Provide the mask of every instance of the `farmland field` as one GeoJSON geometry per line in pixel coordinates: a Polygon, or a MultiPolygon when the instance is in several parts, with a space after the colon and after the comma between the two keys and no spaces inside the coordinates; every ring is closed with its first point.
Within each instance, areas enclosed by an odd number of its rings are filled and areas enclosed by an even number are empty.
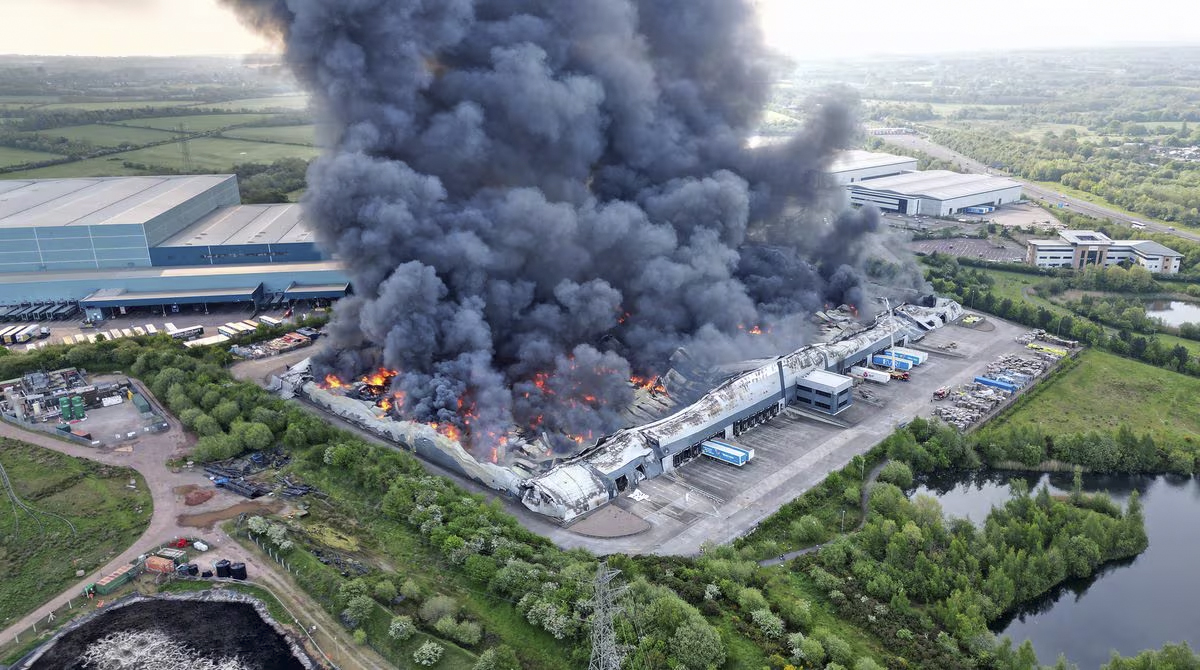
{"type": "Polygon", "coordinates": [[[83,570],[90,575],[132,544],[146,528],[153,512],[151,499],[143,479],[132,470],[102,465],[13,440],[0,439],[0,459],[21,501],[36,510],[60,515],[75,523],[76,534],[60,519],[41,514],[35,516],[23,510],[15,517],[8,505],[0,523],[4,533],[0,541],[0,572],[6,576],[0,582],[0,620],[19,617],[80,580],[75,577],[75,570],[83,570]],[[131,477],[137,482],[135,491],[125,488],[131,477]]]}
{"type": "MultiPolygon", "coordinates": [[[[307,160],[316,156],[320,151],[311,147],[281,144],[272,144],[220,138],[202,138],[188,142],[194,170],[229,170],[236,164],[253,162],[270,163],[282,158],[297,157],[307,160]]],[[[178,143],[174,143],[118,154],[121,159],[138,163],[182,170],[183,166],[181,149],[178,143]]]]}
{"type": "Polygon", "coordinates": [[[0,146],[0,167],[5,167],[14,166],[37,161],[50,160],[61,157],[54,154],[0,146]]]}
{"type": "Polygon", "coordinates": [[[198,103],[194,106],[209,109],[231,110],[229,111],[278,109],[303,110],[308,106],[309,96],[305,94],[237,100],[214,104],[204,103],[198,103]]]}
{"type": "Polygon", "coordinates": [[[46,137],[65,137],[74,141],[84,141],[100,147],[140,146],[158,141],[169,140],[179,135],[167,131],[100,124],[64,127],[35,132],[46,137]]]}
{"type": "Polygon", "coordinates": [[[1097,350],[1088,350],[1081,354],[1077,366],[1034,390],[1012,413],[999,419],[994,425],[1036,425],[1044,428],[1053,426],[1055,432],[1067,433],[1094,430],[1112,431],[1124,423],[1137,433],[1150,432],[1156,439],[1195,440],[1200,438],[1200,410],[1194,401],[1200,394],[1200,380],[1171,371],[1097,350]]]}
{"type": "Polygon", "coordinates": [[[291,144],[300,144],[310,146],[315,146],[316,140],[316,128],[312,125],[296,126],[256,127],[234,129],[221,134],[225,137],[240,139],[291,144]]]}
{"type": "Polygon", "coordinates": [[[205,132],[258,122],[270,118],[271,114],[209,114],[205,115],[193,115],[173,117],[161,117],[133,119],[120,122],[121,125],[162,130],[176,130],[180,124],[184,125],[189,132],[205,132]]]}
{"type": "MultiPolygon", "coordinates": [[[[124,167],[123,163],[124,159],[116,155],[71,162],[40,168],[0,174],[0,179],[40,179],[82,177],[127,176],[147,174],[144,170],[133,169],[124,167]]],[[[11,150],[0,146],[0,157],[6,152],[11,150]]]]}
{"type": "Polygon", "coordinates": [[[39,109],[49,110],[60,109],[75,109],[92,111],[99,110],[111,110],[153,108],[164,108],[185,106],[198,104],[193,100],[155,100],[145,99],[143,100],[131,100],[90,102],[55,102],[47,104],[40,104],[39,109]]]}

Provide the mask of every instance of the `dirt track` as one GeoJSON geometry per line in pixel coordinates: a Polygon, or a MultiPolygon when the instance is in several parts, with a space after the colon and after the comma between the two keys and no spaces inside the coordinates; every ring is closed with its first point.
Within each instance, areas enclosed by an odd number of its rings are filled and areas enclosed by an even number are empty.
{"type": "MultiPolygon", "coordinates": [[[[9,642],[15,636],[80,594],[82,587],[115,570],[159,543],[183,536],[201,536],[210,542],[211,550],[204,555],[203,563],[223,558],[248,564],[250,581],[268,585],[300,619],[305,628],[316,628],[314,634],[322,648],[340,667],[372,670],[392,667],[371,649],[354,644],[347,632],[322,609],[308,599],[290,577],[278,570],[275,563],[243,548],[214,523],[219,520],[233,517],[254,503],[234,494],[219,489],[213,498],[201,505],[186,506],[184,498],[190,487],[211,488],[212,484],[200,470],[174,472],[165,465],[168,458],[188,445],[188,438],[177,421],[168,416],[171,429],[164,433],[146,435],[124,446],[132,445],[132,452],[91,448],[60,440],[46,433],[27,431],[0,421],[0,436],[22,441],[72,456],[135,469],[143,476],[152,495],[154,508],[148,528],[132,546],[101,568],[82,578],[74,585],[0,632],[0,645],[9,642]],[[197,530],[197,521],[213,530],[197,530]]],[[[273,501],[274,507],[281,507],[280,501],[273,501]]]]}

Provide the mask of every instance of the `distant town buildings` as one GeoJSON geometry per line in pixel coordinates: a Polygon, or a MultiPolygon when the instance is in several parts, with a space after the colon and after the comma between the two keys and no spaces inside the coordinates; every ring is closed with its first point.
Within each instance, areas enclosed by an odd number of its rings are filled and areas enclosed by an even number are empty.
{"type": "Polygon", "coordinates": [[[1059,233],[1059,239],[1027,240],[1027,262],[1035,267],[1080,269],[1091,264],[1104,267],[1124,263],[1140,265],[1153,273],[1174,274],[1179,272],[1183,258],[1181,254],[1157,242],[1144,240],[1112,240],[1101,232],[1085,230],[1065,230],[1059,233]]]}

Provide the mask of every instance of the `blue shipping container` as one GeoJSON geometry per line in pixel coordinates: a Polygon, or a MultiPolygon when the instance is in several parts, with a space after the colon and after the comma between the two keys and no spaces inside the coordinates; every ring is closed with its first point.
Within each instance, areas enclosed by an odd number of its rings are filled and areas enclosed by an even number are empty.
{"type": "Polygon", "coordinates": [[[1011,393],[1016,391],[1016,387],[1011,384],[996,380],[983,377],[975,377],[974,381],[983,385],[1007,391],[1011,393]]]}
{"type": "Polygon", "coordinates": [[[706,440],[701,445],[703,454],[710,457],[735,466],[741,467],[753,457],[753,450],[747,450],[722,442],[715,440],[706,440]]]}
{"type": "Polygon", "coordinates": [[[917,366],[921,364],[921,361],[919,357],[909,354],[892,352],[892,350],[886,350],[883,354],[894,357],[900,360],[908,360],[913,366],[917,366]]]}
{"type": "Polygon", "coordinates": [[[889,356],[876,355],[872,357],[872,363],[877,366],[885,367],[889,368],[894,367],[898,370],[905,371],[911,370],[913,366],[912,362],[902,359],[889,356]]]}

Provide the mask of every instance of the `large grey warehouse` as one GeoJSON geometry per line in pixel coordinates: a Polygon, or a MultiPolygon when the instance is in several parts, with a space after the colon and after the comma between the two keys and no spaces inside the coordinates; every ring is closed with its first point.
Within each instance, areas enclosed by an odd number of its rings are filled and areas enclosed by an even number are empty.
{"type": "Polygon", "coordinates": [[[241,206],[236,175],[204,175],[198,176],[130,177],[0,181],[0,305],[78,301],[90,316],[98,317],[103,309],[261,300],[272,293],[289,299],[338,298],[350,288],[341,264],[325,255],[317,245],[298,204],[241,206]]]}
{"type": "Polygon", "coordinates": [[[970,207],[995,207],[1020,200],[1022,196],[1022,184],[1010,179],[978,174],[965,174],[942,170],[931,170],[871,178],[848,185],[853,203],[860,205],[874,205],[882,210],[911,215],[948,216],[959,213],[970,207]]]}

